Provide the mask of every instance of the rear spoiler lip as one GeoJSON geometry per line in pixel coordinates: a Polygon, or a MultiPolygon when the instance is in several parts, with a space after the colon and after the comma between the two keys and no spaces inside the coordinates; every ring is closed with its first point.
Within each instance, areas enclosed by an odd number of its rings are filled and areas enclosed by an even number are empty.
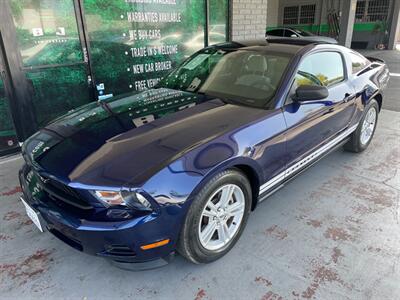
{"type": "Polygon", "coordinates": [[[385,64],[387,63],[383,60],[379,58],[369,56],[365,56],[366,58],[372,62],[378,62],[384,64],[385,64]]]}

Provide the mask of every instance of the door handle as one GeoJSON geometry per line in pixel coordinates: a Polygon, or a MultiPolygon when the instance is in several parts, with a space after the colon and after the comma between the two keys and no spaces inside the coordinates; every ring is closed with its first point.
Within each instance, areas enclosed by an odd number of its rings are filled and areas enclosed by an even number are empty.
{"type": "Polygon", "coordinates": [[[345,98],[342,100],[346,103],[350,100],[355,97],[355,94],[345,93],[345,98]]]}

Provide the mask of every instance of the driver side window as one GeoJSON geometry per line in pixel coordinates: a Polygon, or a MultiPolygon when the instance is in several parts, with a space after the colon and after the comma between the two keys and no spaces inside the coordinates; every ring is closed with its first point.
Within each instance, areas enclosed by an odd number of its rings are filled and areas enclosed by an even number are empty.
{"type": "Polygon", "coordinates": [[[312,54],[306,57],[301,63],[292,85],[288,100],[287,98],[287,103],[291,103],[291,95],[292,97],[298,87],[304,85],[320,85],[329,87],[344,80],[344,70],[342,56],[337,52],[317,52],[319,53],[312,54]]]}
{"type": "Polygon", "coordinates": [[[298,37],[298,35],[294,32],[292,30],[286,29],[285,28],[284,36],[287,37],[298,37]]]}
{"type": "Polygon", "coordinates": [[[338,52],[321,52],[312,54],[304,59],[299,68],[298,73],[304,77],[310,80],[315,84],[320,84],[329,87],[344,80],[344,69],[342,57],[338,52]]]}

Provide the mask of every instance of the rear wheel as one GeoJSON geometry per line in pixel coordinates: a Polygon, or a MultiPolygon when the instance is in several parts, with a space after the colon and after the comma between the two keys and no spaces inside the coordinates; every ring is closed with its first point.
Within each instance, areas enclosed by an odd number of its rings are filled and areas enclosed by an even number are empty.
{"type": "Polygon", "coordinates": [[[211,262],[225,255],[234,245],[239,238],[244,228],[247,221],[251,206],[251,187],[245,175],[235,169],[219,173],[205,185],[195,198],[187,214],[180,236],[178,244],[178,252],[191,261],[195,263],[206,263],[211,262]]]}
{"type": "Polygon", "coordinates": [[[377,102],[374,98],[366,107],[364,115],[359,124],[355,132],[351,136],[350,140],[345,144],[344,148],[349,151],[358,153],[363,151],[367,148],[371,141],[375,132],[378,119],[379,107],[377,102]]]}

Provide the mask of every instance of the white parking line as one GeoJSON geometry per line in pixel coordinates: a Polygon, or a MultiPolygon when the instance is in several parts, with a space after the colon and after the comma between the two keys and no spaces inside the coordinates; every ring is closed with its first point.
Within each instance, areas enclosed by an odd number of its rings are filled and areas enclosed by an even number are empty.
{"type": "Polygon", "coordinates": [[[18,155],[17,157],[13,157],[8,159],[2,160],[0,160],[0,165],[14,161],[22,158],[22,156],[18,155]]]}
{"type": "Polygon", "coordinates": [[[400,77],[400,73],[390,73],[390,76],[396,77],[400,77]]]}

